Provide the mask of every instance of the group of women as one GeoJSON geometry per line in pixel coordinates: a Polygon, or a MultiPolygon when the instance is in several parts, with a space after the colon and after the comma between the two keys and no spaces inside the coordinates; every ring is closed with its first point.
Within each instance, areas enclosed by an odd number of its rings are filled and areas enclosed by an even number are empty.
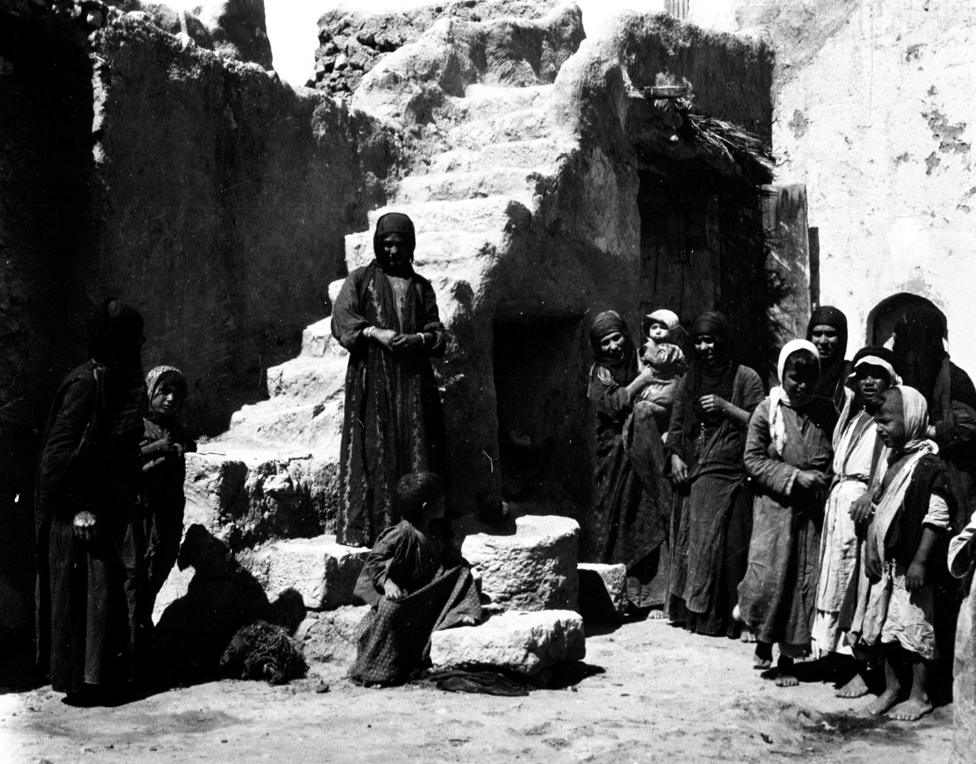
{"type": "MultiPolygon", "coordinates": [[[[644,437],[639,392],[642,381],[629,329],[618,313],[606,310],[593,320],[590,337],[594,360],[587,391],[597,416],[596,501],[584,530],[586,554],[595,561],[627,564],[629,576],[641,579],[642,590],[657,592],[650,612],[701,634],[739,637],[743,625],[733,616],[753,534],[753,490],[744,457],[749,421],[767,393],[757,372],[736,362],[730,324],[718,311],[705,311],[692,322],[689,335],[690,366],[675,391],[669,419],[658,435],[665,458],[648,462],[644,449],[634,447],[644,437]]],[[[846,361],[848,330],[844,314],[826,305],[813,311],[806,336],[816,349],[821,369],[814,396],[827,413],[827,462],[822,466],[830,481],[822,493],[829,497],[813,516],[803,554],[810,558],[800,584],[810,589],[805,601],[816,604],[811,638],[816,650],[826,654],[840,649],[841,621],[852,578],[859,574],[855,501],[865,495],[881,451],[874,424],[852,373],[853,362],[846,361]]],[[[890,357],[892,374],[876,374],[868,383],[870,391],[894,385],[898,376],[926,396],[930,414],[929,436],[937,443],[949,474],[956,507],[952,525],[963,529],[976,506],[973,483],[976,457],[976,392],[968,376],[947,358],[945,318],[936,309],[915,309],[901,319],[889,348],[864,348],[854,359],[890,357]]]]}

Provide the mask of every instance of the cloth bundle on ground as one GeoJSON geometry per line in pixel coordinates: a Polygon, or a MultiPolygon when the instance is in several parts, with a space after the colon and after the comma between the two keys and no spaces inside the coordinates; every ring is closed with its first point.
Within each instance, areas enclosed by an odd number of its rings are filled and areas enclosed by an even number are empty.
{"type": "Polygon", "coordinates": [[[220,659],[220,672],[223,677],[246,679],[265,679],[272,685],[286,684],[289,680],[305,677],[308,667],[300,650],[282,627],[259,620],[241,628],[236,632],[220,659]]]}

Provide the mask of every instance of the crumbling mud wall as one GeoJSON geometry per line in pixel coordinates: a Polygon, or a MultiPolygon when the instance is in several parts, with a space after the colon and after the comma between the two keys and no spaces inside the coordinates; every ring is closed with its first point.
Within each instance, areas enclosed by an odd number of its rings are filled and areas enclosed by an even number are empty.
{"type": "Polygon", "coordinates": [[[343,235],[363,222],[367,209],[383,197],[382,177],[396,165],[395,144],[360,116],[312,91],[296,92],[259,66],[224,59],[161,30],[136,12],[120,16],[92,36],[95,105],[93,127],[98,230],[83,279],[90,294],[119,293],[137,304],[147,317],[146,365],[168,362],[185,369],[192,387],[186,417],[194,431],[220,432],[237,406],[263,397],[264,369],[296,351],[302,328],[328,307],[327,283],[342,273],[343,235]]]}
{"type": "Polygon", "coordinates": [[[952,357],[971,372],[976,371],[976,348],[963,334],[976,315],[969,287],[976,275],[976,190],[971,171],[976,107],[971,96],[976,74],[976,9],[970,4],[942,5],[916,0],[894,4],[873,0],[839,0],[829,3],[791,2],[765,5],[765,11],[740,16],[743,23],[764,28],[777,52],[775,99],[774,148],[783,162],[781,176],[806,185],[809,196],[809,223],[819,229],[822,302],[839,306],[849,316],[853,343],[863,341],[871,329],[865,325],[872,309],[891,294],[905,292],[928,298],[947,313],[952,357]],[[812,15],[830,23],[810,24],[812,15]]]}

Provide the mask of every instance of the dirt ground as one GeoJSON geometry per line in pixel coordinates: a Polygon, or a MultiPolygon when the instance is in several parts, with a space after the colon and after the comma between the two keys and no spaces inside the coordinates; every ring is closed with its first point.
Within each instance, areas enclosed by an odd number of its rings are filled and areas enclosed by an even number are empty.
{"type": "Polygon", "coordinates": [[[222,681],[173,690],[115,708],[77,708],[66,706],[49,687],[0,695],[0,760],[16,762],[61,762],[206,761],[210,762],[391,761],[561,761],[612,762],[669,760],[783,761],[801,759],[853,762],[942,762],[950,759],[951,707],[944,707],[913,725],[869,718],[856,713],[865,700],[839,700],[828,683],[805,683],[796,688],[778,688],[751,669],[751,646],[735,641],[689,635],[660,621],[638,621],[588,636],[586,660],[566,676],[560,689],[537,690],[524,697],[453,694],[422,684],[382,690],[361,688],[342,678],[344,666],[314,664],[308,679],[275,688],[260,682],[222,681]],[[314,692],[324,679],[330,688],[326,694],[314,692]]]}

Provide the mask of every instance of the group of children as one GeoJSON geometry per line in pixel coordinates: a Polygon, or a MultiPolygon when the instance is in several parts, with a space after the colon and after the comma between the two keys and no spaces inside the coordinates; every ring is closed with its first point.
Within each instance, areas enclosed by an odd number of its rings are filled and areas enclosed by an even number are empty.
{"type": "MultiPolygon", "coordinates": [[[[753,525],[746,572],[738,587],[738,603],[733,612],[756,640],[754,665],[781,686],[797,685],[796,658],[819,658],[829,670],[854,673],[837,694],[851,699],[869,693],[868,673],[883,664],[884,689],[866,710],[902,720],[916,720],[932,710],[931,685],[936,672],[945,668],[941,653],[951,652],[952,630],[958,599],[952,596],[947,576],[965,577],[974,557],[976,518],[950,541],[954,497],[938,447],[932,439],[925,396],[900,382],[893,353],[886,347],[864,347],[846,368],[836,398],[817,393],[823,352],[810,340],[792,340],[783,347],[778,360],[779,382],[750,416],[743,460],[753,496],[753,525]],[[773,669],[774,644],[780,652],[773,669]]],[[[671,310],[651,313],[640,365],[654,380],[638,397],[668,410],[671,392],[683,371],[683,357],[671,334],[679,324],[671,310]]]]}

